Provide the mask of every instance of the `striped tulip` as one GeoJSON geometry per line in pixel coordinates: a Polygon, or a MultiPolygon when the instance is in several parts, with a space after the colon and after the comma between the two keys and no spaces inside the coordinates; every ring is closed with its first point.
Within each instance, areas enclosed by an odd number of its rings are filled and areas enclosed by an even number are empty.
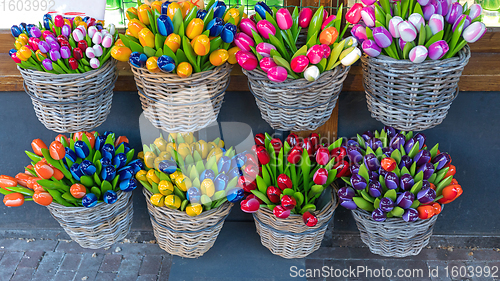
{"type": "Polygon", "coordinates": [[[69,37],[71,33],[71,28],[70,26],[66,24],[66,25],[63,26],[61,30],[61,34],[67,37],[69,37]]]}
{"type": "Polygon", "coordinates": [[[371,6],[365,6],[361,11],[361,16],[363,20],[364,23],[369,27],[374,27],[376,18],[375,17],[375,12],[373,7],[371,6]]]}
{"type": "Polygon", "coordinates": [[[89,59],[94,58],[95,58],[96,54],[95,56],[95,52],[93,48],[91,47],[87,47],[87,49],[85,51],[86,55],[89,59]]]}
{"type": "Polygon", "coordinates": [[[421,14],[417,13],[412,13],[408,19],[409,22],[415,27],[418,32],[420,32],[422,26],[425,26],[425,21],[421,14]]]}
{"type": "MultiPolygon", "coordinates": [[[[144,28],[138,33],[138,37],[140,42],[143,47],[146,47],[155,48],[155,36],[148,28],[144,28]]],[[[101,43],[92,42],[95,44],[99,44],[101,43]]],[[[97,34],[97,32],[95,36],[94,34],[94,38],[97,34]]]]}
{"type": "Polygon", "coordinates": [[[421,45],[419,45],[410,50],[409,57],[410,60],[414,63],[419,63],[424,62],[428,55],[428,51],[426,47],[421,45]]]}
{"type": "Polygon", "coordinates": [[[458,17],[452,27],[452,30],[455,31],[455,30],[463,18],[465,17],[464,25],[463,30],[464,30],[470,25],[472,21],[470,17],[468,15],[462,14],[462,15],[458,17]]]}
{"type": "Polygon", "coordinates": [[[437,13],[445,17],[449,10],[448,8],[449,8],[448,0],[436,0],[437,6],[437,13]]]}
{"type": "Polygon", "coordinates": [[[287,71],[284,67],[280,66],[274,66],[269,69],[267,73],[267,77],[272,81],[277,82],[282,82],[286,80],[288,75],[287,71]]]}
{"type": "Polygon", "coordinates": [[[357,24],[353,26],[351,30],[351,34],[359,41],[361,42],[367,39],[366,30],[366,29],[363,25],[359,24],[357,24]]]}
{"type": "Polygon", "coordinates": [[[433,35],[443,30],[444,28],[444,19],[442,15],[438,14],[435,14],[431,16],[428,22],[428,24],[430,28],[433,35]]]}
{"type": "Polygon", "coordinates": [[[398,27],[399,24],[404,21],[401,17],[397,16],[396,16],[391,19],[390,18],[388,29],[389,27],[389,31],[393,38],[400,38],[400,35],[398,27]]]}
{"type": "Polygon", "coordinates": [[[269,35],[272,34],[273,36],[276,34],[276,30],[273,24],[266,20],[262,20],[257,23],[257,30],[259,31],[260,35],[266,39],[269,39],[269,35]]]}
{"type": "Polygon", "coordinates": [[[106,37],[105,35],[102,41],[102,46],[105,48],[110,48],[113,44],[113,36],[110,34],[106,34],[106,37]]]}
{"type": "Polygon", "coordinates": [[[399,39],[398,41],[400,49],[403,50],[404,50],[404,46],[406,45],[406,42],[400,38],[399,39]]]}
{"type": "Polygon", "coordinates": [[[94,51],[95,56],[98,57],[102,56],[103,52],[102,47],[99,45],[94,45],[92,48],[94,51]]]}
{"type": "Polygon", "coordinates": [[[256,26],[254,22],[248,18],[243,18],[245,19],[242,19],[240,24],[239,27],[241,31],[250,36],[253,36],[252,31],[252,30],[257,33],[258,33],[257,27],[256,26]]]}
{"type": "Polygon", "coordinates": [[[309,64],[309,59],[304,55],[300,55],[292,59],[290,64],[292,71],[296,72],[297,73],[301,73],[305,71],[309,64]]]}
{"type": "Polygon", "coordinates": [[[21,63],[22,61],[17,55],[17,53],[14,53],[10,55],[13,60],[17,63],[21,63]]]}
{"type": "Polygon", "coordinates": [[[271,50],[277,50],[277,48],[273,45],[269,43],[264,42],[260,42],[262,43],[257,44],[256,48],[256,52],[262,56],[264,57],[268,57],[272,56],[270,54],[271,50]]]}
{"type": "Polygon", "coordinates": [[[254,47],[255,47],[255,43],[251,36],[248,35],[244,33],[241,32],[237,34],[236,35],[234,39],[234,44],[242,50],[247,51],[252,51],[251,46],[254,47]]]}
{"type": "Polygon", "coordinates": [[[257,67],[258,63],[257,59],[253,53],[241,50],[237,52],[235,56],[238,63],[242,68],[249,71],[253,70],[257,67]]]}
{"type": "Polygon", "coordinates": [[[72,34],[73,35],[73,39],[77,42],[78,42],[85,39],[85,36],[80,29],[75,29],[72,34]]]}
{"type": "Polygon", "coordinates": [[[90,26],[92,27],[89,27],[87,31],[90,38],[94,38],[93,37],[97,32],[99,32],[97,28],[94,26],[90,26]]]}
{"type": "Polygon", "coordinates": [[[451,5],[450,10],[446,16],[445,18],[446,22],[453,25],[457,19],[463,12],[463,7],[460,3],[456,2],[451,5]]]}
{"type": "Polygon", "coordinates": [[[100,61],[96,58],[92,58],[89,63],[90,63],[91,68],[96,69],[100,67],[100,61]]]}
{"type": "Polygon", "coordinates": [[[174,33],[171,33],[166,39],[164,45],[168,46],[175,54],[180,47],[181,41],[181,40],[180,36],[174,33]]]}
{"type": "Polygon", "coordinates": [[[474,22],[465,29],[462,35],[465,41],[469,43],[473,43],[480,39],[485,33],[486,32],[486,28],[484,23],[480,22],[474,22]]]}
{"type": "Polygon", "coordinates": [[[381,48],[378,46],[374,40],[369,39],[364,41],[363,40],[362,47],[363,51],[368,55],[372,57],[376,57],[380,55],[381,51],[381,48]]]}
{"type": "Polygon", "coordinates": [[[101,44],[102,42],[102,36],[101,32],[97,32],[93,35],[92,39],[92,43],[95,44],[101,44]]]}
{"type": "Polygon", "coordinates": [[[264,57],[260,60],[259,64],[260,68],[265,72],[268,73],[269,69],[270,69],[273,67],[277,66],[277,65],[272,58],[268,57],[264,57]]]}
{"type": "Polygon", "coordinates": [[[474,4],[470,6],[469,11],[469,17],[473,20],[482,14],[482,9],[481,5],[477,4],[474,4]]]}
{"type": "Polygon", "coordinates": [[[438,60],[442,58],[449,50],[449,47],[446,41],[444,40],[440,40],[430,45],[428,49],[428,57],[434,60],[438,60]]]}
{"type": "Polygon", "coordinates": [[[406,42],[410,42],[414,41],[417,36],[417,31],[414,26],[410,22],[406,21],[402,21],[398,26],[398,29],[402,40],[406,42]]]}
{"type": "MultiPolygon", "coordinates": [[[[392,42],[392,37],[388,30],[385,27],[381,26],[373,29],[373,35],[374,39],[378,46],[382,48],[386,48],[390,46],[392,42]]],[[[399,27],[401,24],[397,26],[399,27]]]]}

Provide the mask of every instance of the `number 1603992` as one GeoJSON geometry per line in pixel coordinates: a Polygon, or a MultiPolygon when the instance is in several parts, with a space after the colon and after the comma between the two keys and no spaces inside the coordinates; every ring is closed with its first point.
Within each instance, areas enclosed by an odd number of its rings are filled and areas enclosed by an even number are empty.
{"type": "Polygon", "coordinates": [[[2,0],[0,3],[0,9],[4,12],[20,12],[41,11],[46,11],[53,10],[55,4],[55,0],[2,0]]]}

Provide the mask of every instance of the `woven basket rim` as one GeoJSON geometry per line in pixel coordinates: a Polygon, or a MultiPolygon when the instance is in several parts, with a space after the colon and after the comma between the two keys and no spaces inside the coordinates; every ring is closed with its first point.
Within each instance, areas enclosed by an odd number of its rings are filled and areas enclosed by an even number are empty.
{"type": "MultiPolygon", "coordinates": [[[[295,79],[287,78],[285,81],[281,82],[277,82],[267,79],[267,82],[270,83],[285,87],[287,83],[288,84],[304,83],[305,82],[304,88],[306,88],[313,84],[317,83],[317,81],[321,80],[324,76],[329,75],[333,72],[337,72],[337,75],[341,74],[345,71],[349,71],[351,66],[344,66],[341,64],[330,70],[322,72],[320,75],[315,81],[308,81],[307,79],[303,78],[295,79]]],[[[257,73],[258,75],[265,76],[267,77],[267,73],[258,68],[256,68],[253,70],[249,71],[242,68],[243,73],[249,78],[247,79],[256,79],[252,77],[248,74],[256,75],[253,73],[257,73]]]]}
{"type": "Polygon", "coordinates": [[[29,73],[29,74],[42,75],[40,76],[45,75],[51,77],[47,79],[58,78],[75,78],[80,76],[84,77],[97,74],[98,73],[102,72],[102,70],[107,68],[111,65],[112,66],[116,65],[116,60],[112,57],[97,69],[93,69],[93,70],[82,73],[59,74],[55,74],[43,71],[34,70],[28,69],[23,68],[18,65],[17,67],[19,71],[23,71],[29,73]]]}
{"type": "Polygon", "coordinates": [[[146,69],[137,67],[129,63],[130,66],[133,70],[138,71],[142,71],[147,70],[150,75],[153,75],[157,77],[168,78],[174,78],[180,80],[187,81],[202,78],[208,73],[212,73],[218,71],[223,68],[228,67],[232,68],[232,65],[227,62],[210,70],[194,73],[190,76],[185,78],[183,78],[178,75],[173,73],[169,73],[159,72],[153,73],[146,69]]]}
{"type": "MultiPolygon", "coordinates": [[[[115,203],[111,204],[108,204],[103,201],[104,202],[99,202],[94,206],[89,208],[85,207],[70,207],[64,206],[54,201],[52,201],[47,207],[49,206],[63,211],[67,211],[72,210],[72,211],[77,210],[75,211],[82,210],[90,210],[98,207],[103,206],[103,204],[109,205],[113,205],[115,203]]],[[[126,196],[129,192],[125,192],[121,190],[120,190],[116,192],[117,194],[117,202],[122,196],[126,196]]]]}
{"type": "MultiPolygon", "coordinates": [[[[412,226],[419,226],[416,224],[424,224],[429,222],[434,218],[438,219],[437,218],[439,214],[434,216],[430,219],[423,220],[421,219],[416,220],[418,221],[411,222],[407,222],[400,218],[395,217],[389,218],[382,222],[378,222],[372,219],[371,215],[368,211],[358,208],[356,209],[351,211],[366,220],[368,220],[372,223],[377,223],[381,224],[386,223],[403,223],[408,224],[412,226]]],[[[444,208],[444,205],[440,203],[441,207],[441,213],[444,208]]]]}

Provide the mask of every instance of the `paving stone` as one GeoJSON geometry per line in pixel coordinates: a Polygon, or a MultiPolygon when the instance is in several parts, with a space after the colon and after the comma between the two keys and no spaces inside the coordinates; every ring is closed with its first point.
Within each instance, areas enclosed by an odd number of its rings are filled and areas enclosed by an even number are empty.
{"type": "Polygon", "coordinates": [[[121,281],[135,281],[139,275],[139,272],[143,257],[144,256],[127,254],[128,255],[124,255],[119,269],[118,272],[117,278],[121,281]]]}
{"type": "Polygon", "coordinates": [[[328,260],[324,260],[324,267],[327,267],[328,271],[327,275],[325,279],[326,280],[330,281],[331,280],[336,280],[334,281],[341,280],[348,280],[347,277],[343,277],[342,274],[342,270],[346,269],[345,265],[345,261],[343,260],[330,260],[326,259],[328,260]]]}
{"type": "Polygon", "coordinates": [[[154,281],[158,280],[158,275],[154,274],[146,274],[138,276],[136,280],[139,281],[154,281]]]}
{"type": "Polygon", "coordinates": [[[76,272],[74,271],[58,271],[54,277],[53,280],[56,281],[72,281],[74,278],[76,274],[76,272]]]}
{"type": "Polygon", "coordinates": [[[52,252],[55,248],[58,242],[53,240],[37,240],[31,241],[33,240],[11,239],[0,239],[0,250],[9,251],[23,251],[21,252],[30,251],[39,251],[52,252]]]}
{"type": "Polygon", "coordinates": [[[347,258],[349,258],[349,248],[345,247],[321,247],[321,248],[314,252],[306,258],[311,259],[338,259],[343,260],[347,258]]]}
{"type": "Polygon", "coordinates": [[[106,254],[99,270],[101,272],[117,272],[120,266],[122,258],[122,255],[108,254],[106,254]]]}
{"type": "Polygon", "coordinates": [[[22,281],[31,280],[32,277],[35,270],[35,268],[27,267],[22,267],[17,269],[14,275],[10,280],[11,281],[22,281]]]}
{"type": "MultiPolygon", "coordinates": [[[[452,260],[447,262],[447,267],[448,274],[452,280],[462,280],[466,278],[466,275],[465,276],[460,276],[460,269],[463,268],[466,270],[466,264],[465,261],[452,260]]],[[[465,275],[466,273],[466,271],[465,270],[465,275]]]]}
{"type": "Polygon", "coordinates": [[[148,255],[144,256],[143,261],[141,267],[139,271],[139,275],[153,274],[158,275],[160,270],[162,260],[162,256],[154,255],[148,255]]]}
{"type": "Polygon", "coordinates": [[[446,261],[427,261],[427,266],[430,270],[429,277],[430,277],[432,281],[447,281],[451,280],[446,271],[447,263],[446,261]]]}
{"type": "Polygon", "coordinates": [[[165,255],[166,253],[165,251],[158,246],[158,244],[144,243],[121,243],[117,244],[121,249],[120,254],[124,255],[128,254],[145,255],[165,255]]]}
{"type": "Polygon", "coordinates": [[[24,254],[23,252],[6,252],[0,261],[0,276],[5,280],[9,280],[13,275],[20,261],[24,254]]]}
{"type": "Polygon", "coordinates": [[[57,252],[62,252],[68,254],[74,254],[91,253],[89,254],[96,253],[102,253],[104,254],[113,253],[113,252],[115,248],[112,246],[108,248],[95,249],[91,249],[83,248],[80,245],[73,241],[68,242],[64,241],[59,241],[59,242],[55,250],[57,252]]]}
{"type": "Polygon", "coordinates": [[[66,254],[59,268],[59,270],[66,271],[77,271],[79,268],[83,257],[82,254],[66,254]]]}
{"type": "Polygon", "coordinates": [[[77,281],[81,281],[84,276],[86,281],[92,281],[96,280],[96,276],[103,260],[105,255],[103,254],[95,254],[95,255],[88,253],[86,253],[82,255],[82,260],[80,266],[80,268],[77,273],[74,280],[77,281]]]}
{"type": "Polygon", "coordinates": [[[116,273],[106,272],[99,272],[95,280],[102,281],[114,281],[117,275],[116,273]]]}
{"type": "Polygon", "coordinates": [[[308,277],[306,276],[308,281],[315,281],[322,280],[326,279],[323,276],[322,271],[324,263],[324,261],[320,259],[306,259],[305,264],[306,269],[306,273],[311,271],[311,274],[315,277],[308,277]]]}
{"type": "Polygon", "coordinates": [[[349,258],[352,259],[386,259],[386,257],[385,257],[371,253],[369,249],[370,248],[348,248],[349,252],[349,258]]]}
{"type": "Polygon", "coordinates": [[[480,250],[470,251],[474,254],[472,256],[474,260],[481,261],[496,261],[500,260],[500,252],[490,249],[483,249],[485,250],[480,250]]]}
{"type": "Polygon", "coordinates": [[[44,254],[44,252],[42,251],[27,251],[29,252],[25,252],[23,257],[20,262],[18,266],[18,268],[23,267],[32,268],[36,268],[38,265],[44,254]]]}
{"type": "Polygon", "coordinates": [[[172,255],[166,255],[162,256],[162,263],[159,276],[159,280],[168,280],[169,278],[171,268],[172,264],[172,255]]]}
{"type": "Polygon", "coordinates": [[[60,263],[64,257],[64,253],[54,252],[46,252],[42,258],[33,276],[33,281],[43,281],[52,280],[56,273],[60,263]]]}

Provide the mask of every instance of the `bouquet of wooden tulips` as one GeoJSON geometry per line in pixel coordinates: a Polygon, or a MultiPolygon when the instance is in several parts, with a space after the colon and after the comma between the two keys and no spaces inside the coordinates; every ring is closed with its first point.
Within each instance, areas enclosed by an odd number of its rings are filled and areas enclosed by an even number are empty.
{"type": "Polygon", "coordinates": [[[253,155],[247,155],[247,163],[243,170],[244,175],[240,179],[238,184],[248,194],[245,199],[241,201],[241,210],[250,213],[257,212],[259,208],[269,208],[277,218],[285,219],[291,214],[298,214],[302,215],[304,223],[311,227],[316,225],[318,221],[314,213],[316,209],[316,201],[327,187],[337,178],[348,175],[349,166],[340,153],[341,149],[341,139],[328,147],[320,145],[320,136],[313,132],[309,137],[301,140],[293,133],[289,135],[283,145],[280,139],[274,138],[267,134],[256,134],[253,150],[258,160],[258,164],[253,155]]]}
{"type": "Polygon", "coordinates": [[[346,13],[346,20],[354,25],[351,31],[352,35],[362,42],[362,49],[369,56],[376,57],[382,53],[396,59],[409,59],[415,63],[421,63],[427,59],[436,60],[451,58],[468,43],[473,43],[480,39],[486,32],[486,26],[479,20],[482,9],[479,4],[473,4],[469,8],[467,2],[463,5],[457,2],[442,0],[408,0],[396,1],[382,0],[378,3],[374,0],[361,0],[367,6],[357,3],[346,13]]]}
{"type": "Polygon", "coordinates": [[[61,74],[82,73],[96,69],[102,65],[110,58],[111,54],[110,50],[116,38],[114,25],[110,25],[105,29],[102,22],[89,17],[82,18],[79,16],[72,18],[65,18],[60,15],[56,15],[53,20],[51,14],[46,14],[43,18],[43,23],[36,25],[23,23],[11,27],[11,33],[16,39],[14,44],[16,49],[10,49],[9,54],[14,61],[22,68],[48,72],[55,74],[61,74]]]}
{"type": "Polygon", "coordinates": [[[67,207],[92,207],[103,201],[110,205],[117,201],[117,191],[129,192],[138,187],[133,175],[144,167],[140,160],[132,160],[134,156],[134,149],[130,149],[127,138],[123,136],[116,138],[113,132],[105,132],[102,136],[95,132],[80,132],[71,135],[70,138],[59,134],[49,147],[40,139],[35,139],[31,144],[33,152],[26,151],[27,156],[32,160],[31,165],[27,166],[24,173],[19,173],[14,178],[4,175],[0,176],[0,193],[5,195],[3,201],[6,206],[16,207],[22,205],[26,201],[33,201],[44,206],[50,205],[53,201],[67,207]]]}
{"type": "Polygon", "coordinates": [[[456,172],[455,166],[451,164],[451,158],[448,153],[440,152],[437,143],[431,150],[425,145],[426,137],[422,133],[400,132],[391,127],[386,126],[382,131],[367,131],[361,135],[357,135],[357,140],[349,140],[341,146],[343,156],[348,157],[351,163],[350,168],[351,176],[342,178],[348,185],[338,191],[342,206],[352,210],[359,208],[372,213],[373,220],[381,222],[391,217],[399,217],[408,222],[412,222],[421,219],[428,219],[441,212],[441,204],[450,203],[462,194],[462,188],[453,177],[456,172]]]}
{"type": "Polygon", "coordinates": [[[169,134],[168,142],[161,136],[154,141],[150,146],[144,145],[144,156],[145,168],[136,173],[136,178],[153,194],[150,199],[151,203],[158,207],[164,207],[184,211],[190,216],[199,216],[202,212],[218,207],[228,200],[234,202],[241,199],[243,193],[241,189],[237,187],[237,182],[241,172],[239,168],[243,165],[244,161],[232,148],[225,150],[223,141],[219,139],[209,142],[202,140],[196,141],[192,133],[169,134]]]}
{"type": "Polygon", "coordinates": [[[258,2],[255,6],[256,15],[251,19],[242,19],[240,26],[241,32],[236,35],[234,42],[241,50],[236,53],[236,60],[241,67],[250,71],[258,67],[265,72],[271,81],[282,82],[288,78],[293,79],[305,78],[309,81],[315,81],[324,72],[332,69],[339,65],[349,66],[360,58],[361,52],[357,47],[357,41],[351,37],[341,41],[345,30],[339,36],[342,14],[342,5],[338,10],[338,14],[329,16],[322,6],[318,8],[314,14],[310,8],[304,8],[299,12],[296,6],[291,15],[287,8],[270,8],[263,2],[258,2]],[[302,46],[296,46],[302,28],[307,29],[307,44],[302,46]]]}
{"type": "Polygon", "coordinates": [[[125,34],[120,34],[120,39],[112,49],[112,56],[116,59],[122,61],[129,61],[133,66],[141,68],[145,67],[151,72],[175,73],[181,77],[189,77],[191,74],[209,70],[221,65],[228,61],[235,65],[234,53],[239,49],[229,48],[235,37],[238,24],[244,15],[243,10],[244,6],[227,8],[226,4],[222,1],[211,0],[207,5],[208,11],[198,7],[188,1],[182,3],[154,1],[151,6],[138,2],[138,8],[131,8],[127,11],[128,27],[125,34]]]}

